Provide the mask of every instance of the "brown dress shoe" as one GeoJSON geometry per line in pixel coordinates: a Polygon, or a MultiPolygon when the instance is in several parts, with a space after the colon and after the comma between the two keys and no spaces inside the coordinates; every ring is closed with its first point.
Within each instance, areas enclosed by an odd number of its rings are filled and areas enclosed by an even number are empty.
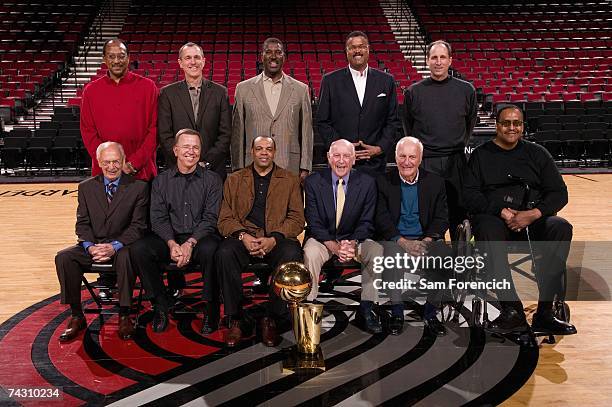
{"type": "Polygon", "coordinates": [[[229,322],[229,329],[226,335],[225,339],[225,343],[227,347],[235,347],[240,341],[242,337],[242,331],[240,327],[240,321],[234,319],[229,322]]]}
{"type": "Polygon", "coordinates": [[[280,342],[280,338],[277,332],[276,325],[275,321],[269,317],[265,317],[260,321],[260,326],[262,338],[262,343],[266,346],[271,347],[275,346],[280,342]]]}
{"type": "Polygon", "coordinates": [[[59,337],[59,342],[65,342],[70,341],[77,337],[80,331],[85,329],[87,326],[86,320],[85,320],[84,316],[72,316],[69,321],[66,328],[63,333],[59,337]]]}
{"type": "Polygon", "coordinates": [[[119,315],[119,326],[118,333],[119,337],[123,340],[128,340],[134,335],[135,331],[134,324],[129,315],[119,315]]]}

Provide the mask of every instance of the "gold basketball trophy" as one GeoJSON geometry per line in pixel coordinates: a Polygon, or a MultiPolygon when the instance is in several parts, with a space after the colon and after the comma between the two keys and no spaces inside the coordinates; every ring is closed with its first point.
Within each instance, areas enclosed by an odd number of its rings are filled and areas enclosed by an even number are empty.
{"type": "Polygon", "coordinates": [[[298,353],[292,353],[283,363],[283,370],[295,371],[301,369],[316,369],[325,370],[324,358],[320,346],[320,338],[323,304],[300,304],[299,302],[306,298],[312,289],[312,280],[309,270],[300,262],[288,262],[279,266],[272,277],[273,291],[282,299],[288,302],[298,353]]]}

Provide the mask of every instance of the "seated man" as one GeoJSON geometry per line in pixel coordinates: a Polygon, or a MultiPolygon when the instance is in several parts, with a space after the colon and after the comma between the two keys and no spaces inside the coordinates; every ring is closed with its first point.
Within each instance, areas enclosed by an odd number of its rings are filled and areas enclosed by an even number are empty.
{"type": "Polygon", "coordinates": [[[313,284],[308,300],[313,301],[317,296],[320,270],[324,263],[334,256],[343,264],[356,258],[356,252],[368,254],[359,260],[363,263],[361,301],[359,311],[356,318],[358,324],[365,330],[372,333],[382,332],[381,324],[372,312],[373,302],[378,302],[378,293],[373,283],[373,257],[382,256],[382,247],[371,239],[374,228],[374,218],[377,196],[375,179],[364,173],[352,169],[355,162],[355,146],[343,138],[332,143],[327,155],[330,168],[321,173],[316,172],[307,177],[305,183],[307,234],[308,238],[304,246],[304,258],[305,264],[312,274],[313,284]]]}
{"type": "Polygon", "coordinates": [[[143,236],[147,226],[147,209],[149,200],[148,187],[145,182],[136,180],[131,176],[122,173],[125,157],[122,145],[114,142],[104,142],[97,147],[96,158],[103,174],[87,179],[79,184],[76,229],[78,244],[59,252],[55,258],[56,268],[61,288],[61,303],[70,304],[72,316],[65,331],[60,335],[59,340],[63,342],[76,338],[79,332],[87,326],[81,304],[81,284],[84,267],[90,267],[94,263],[104,263],[112,261],[116,272],[119,295],[119,338],[126,340],[134,334],[134,327],[129,315],[135,278],[130,261],[129,251],[131,244],[143,236]]]}
{"type": "Polygon", "coordinates": [[[562,295],[565,266],[572,236],[572,226],[564,219],[554,215],[565,206],[568,200],[567,188],[551,156],[543,147],[522,139],[524,125],[522,112],[517,106],[509,105],[497,112],[496,137],[477,148],[471,156],[464,191],[465,204],[472,217],[473,229],[476,241],[485,242],[487,273],[489,279],[494,278],[498,281],[509,281],[511,289],[497,290],[496,294],[502,306],[501,314],[489,326],[490,330],[500,333],[520,332],[528,329],[523,306],[514,287],[508,263],[506,244],[494,243],[511,240],[523,240],[546,241],[536,247],[541,249],[542,260],[536,262],[540,294],[537,311],[533,319],[533,329],[560,335],[575,334],[577,329],[572,325],[553,317],[553,302],[556,295],[562,295]],[[529,186],[531,193],[522,185],[517,185],[517,180],[529,186]]]}
{"type": "MultiPolygon", "coordinates": [[[[229,175],[224,186],[223,200],[218,223],[220,233],[226,238],[220,244],[216,258],[224,302],[224,313],[229,316],[229,331],[225,339],[226,345],[232,347],[238,344],[245,330],[245,337],[252,328],[242,311],[242,271],[250,263],[265,261],[274,270],[281,264],[292,261],[302,261],[302,251],[297,237],[304,229],[304,216],[302,194],[299,178],[273,163],[276,147],[273,137],[259,136],[254,139],[251,146],[253,163],[247,167],[229,175]]],[[[288,314],[286,303],[271,292],[271,299],[268,305],[268,314],[261,322],[262,341],[267,346],[275,346],[279,339],[276,328],[276,322],[286,322],[288,314]]]]}
{"type": "Polygon", "coordinates": [[[162,277],[161,263],[176,262],[177,268],[182,268],[193,262],[198,264],[204,284],[203,299],[208,302],[201,331],[204,334],[210,334],[217,329],[219,318],[219,298],[214,257],[220,238],[216,227],[222,196],[222,181],[218,174],[199,165],[201,153],[201,137],[197,131],[190,129],[182,129],[176,135],[173,150],[178,165],[167,170],[154,179],[152,188],[150,213],[153,233],[138,241],[132,249],[132,262],[140,275],[145,289],[154,304],[155,311],[152,326],[154,332],[162,332],[167,328],[168,322],[169,303],[162,277]]]}
{"type": "MultiPolygon", "coordinates": [[[[445,248],[444,243],[434,243],[443,238],[448,226],[446,197],[444,180],[439,176],[419,168],[422,158],[423,146],[419,140],[413,137],[404,137],[396,145],[396,155],[397,170],[377,178],[378,197],[375,221],[376,234],[384,248],[384,257],[391,257],[407,254],[414,257],[429,255],[444,255],[445,248]]],[[[428,294],[424,309],[424,321],[429,331],[437,336],[446,335],[446,328],[437,318],[436,314],[441,302],[441,290],[431,290],[428,294]]],[[[389,322],[390,333],[396,335],[403,330],[404,308],[400,289],[390,289],[389,293],[392,304],[392,315],[389,322]]],[[[397,267],[385,270],[384,282],[400,282],[404,276],[404,269],[397,267]]],[[[433,270],[425,276],[431,281],[442,281],[442,270],[433,270]]]]}

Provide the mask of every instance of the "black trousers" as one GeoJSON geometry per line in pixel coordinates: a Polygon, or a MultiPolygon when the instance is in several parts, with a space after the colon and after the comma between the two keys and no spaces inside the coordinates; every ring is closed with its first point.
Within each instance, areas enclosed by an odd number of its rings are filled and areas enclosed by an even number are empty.
{"type": "MultiPolygon", "coordinates": [[[[81,289],[83,269],[92,265],[92,258],[79,244],[59,251],[55,258],[56,269],[61,289],[61,303],[74,305],[81,303],[81,289]]],[[[117,277],[117,284],[119,292],[119,300],[120,306],[130,306],[132,298],[133,289],[135,281],[135,274],[130,261],[130,251],[131,247],[125,246],[114,255],[112,260],[117,277]]]]}
{"type": "MultiPolygon", "coordinates": [[[[155,234],[150,233],[132,245],[131,256],[134,267],[139,273],[146,292],[150,298],[162,303],[156,304],[162,308],[167,309],[168,304],[164,303],[165,297],[165,288],[162,276],[163,270],[161,266],[165,263],[171,262],[170,251],[165,241],[155,234]]],[[[221,238],[217,236],[209,236],[198,241],[192,252],[191,263],[199,265],[204,285],[203,294],[203,299],[207,301],[219,301],[219,295],[215,262],[215,253],[221,238]]],[[[182,244],[191,236],[176,236],[177,243],[182,244]]]]}
{"type": "Polygon", "coordinates": [[[467,213],[462,204],[461,193],[463,186],[463,174],[467,166],[466,158],[464,153],[460,152],[449,156],[423,158],[421,167],[428,171],[438,175],[445,179],[449,224],[449,231],[452,242],[457,241],[457,227],[467,217],[467,213]]]}
{"type": "MultiPolygon", "coordinates": [[[[279,239],[273,250],[261,259],[250,256],[242,241],[231,237],[225,239],[221,242],[217,251],[216,259],[223,298],[225,315],[240,318],[242,311],[242,272],[249,263],[265,262],[274,270],[283,263],[294,261],[303,262],[303,255],[301,247],[298,241],[289,239],[279,239]]],[[[270,290],[270,302],[267,310],[268,314],[276,318],[285,318],[288,314],[286,303],[270,290]]]]}
{"type": "MultiPolygon", "coordinates": [[[[566,263],[569,252],[573,229],[571,224],[563,218],[556,216],[547,216],[539,219],[528,227],[534,251],[536,270],[536,275],[539,291],[539,302],[552,302],[556,295],[564,295],[563,281],[566,270],[566,263]]],[[[473,217],[472,221],[475,238],[478,245],[487,254],[485,260],[487,280],[495,279],[499,281],[503,279],[511,283],[511,290],[498,290],[496,294],[500,302],[520,302],[512,278],[508,262],[508,250],[505,241],[526,241],[527,237],[525,230],[518,232],[514,232],[507,227],[505,221],[497,216],[482,214],[473,217]]]]}

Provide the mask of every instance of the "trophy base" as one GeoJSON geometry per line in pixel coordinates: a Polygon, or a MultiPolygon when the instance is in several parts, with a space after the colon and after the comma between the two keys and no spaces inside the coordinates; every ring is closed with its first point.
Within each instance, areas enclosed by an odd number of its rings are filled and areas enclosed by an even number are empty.
{"type": "Polygon", "coordinates": [[[282,369],[283,373],[294,372],[309,369],[314,369],[322,371],[326,370],[324,357],[321,348],[319,347],[316,353],[310,354],[305,354],[294,351],[290,351],[282,363],[282,369]]]}

